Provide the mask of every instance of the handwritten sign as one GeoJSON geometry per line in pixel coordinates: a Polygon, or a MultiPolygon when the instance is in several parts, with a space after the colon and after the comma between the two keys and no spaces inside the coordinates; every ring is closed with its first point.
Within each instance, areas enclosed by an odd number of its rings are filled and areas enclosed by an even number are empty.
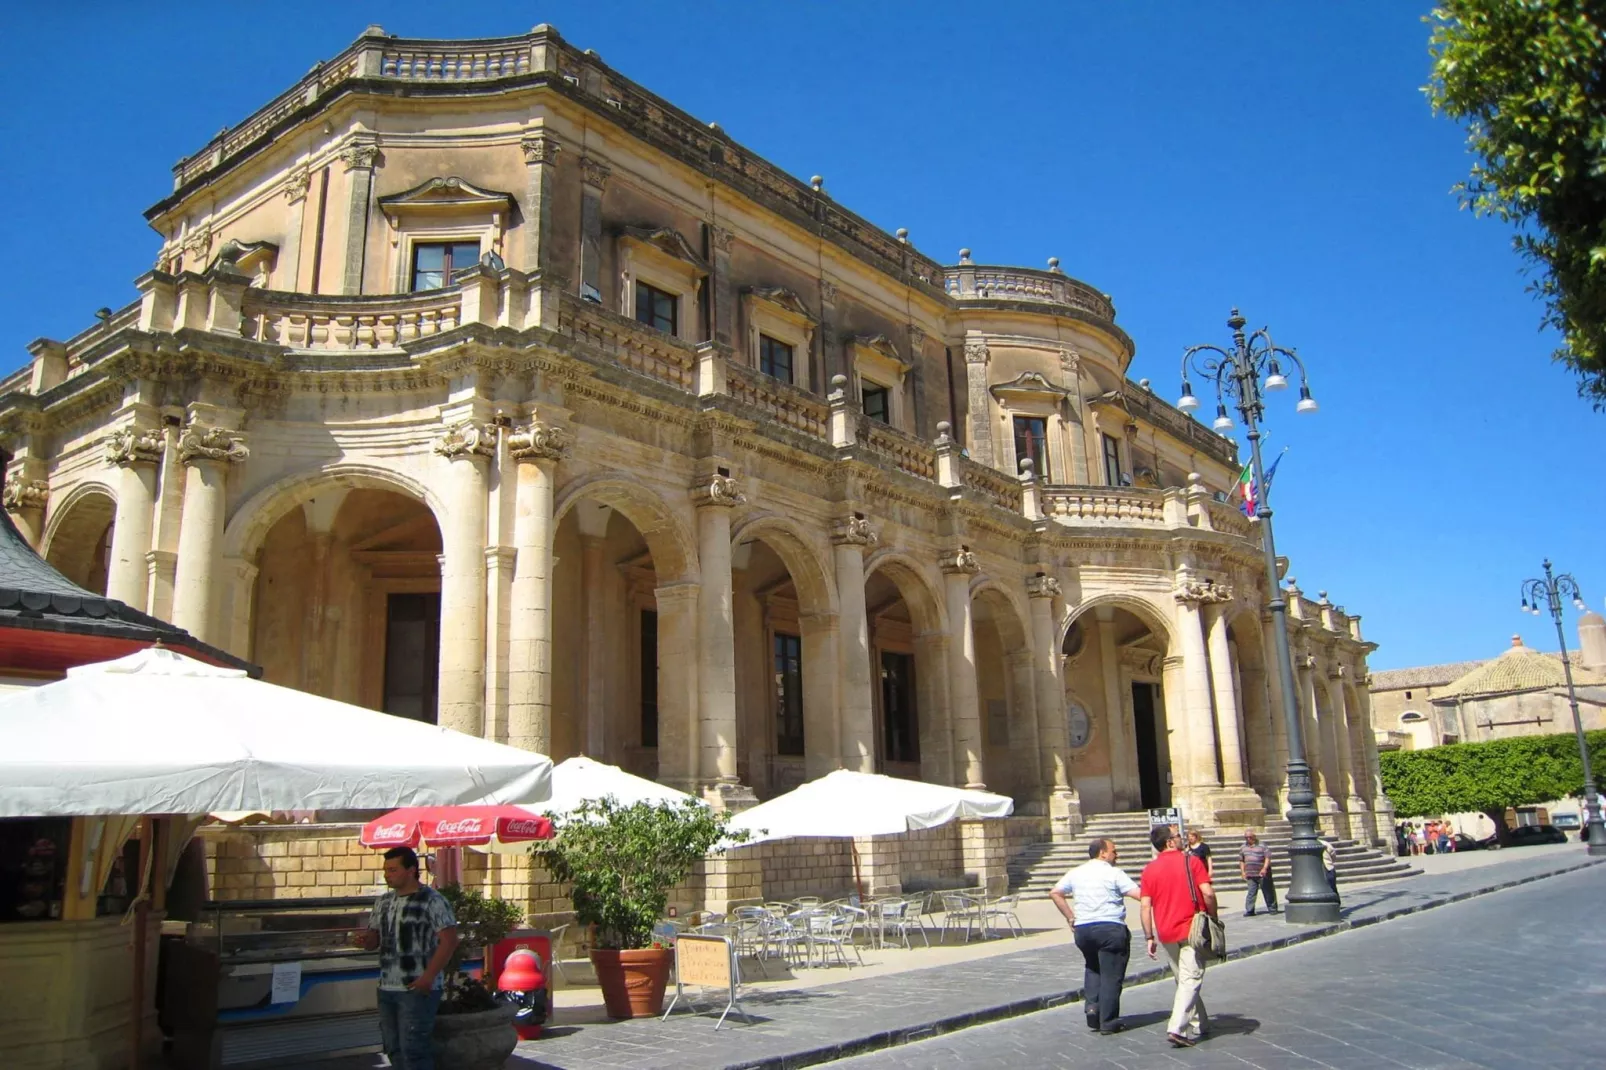
{"type": "Polygon", "coordinates": [[[274,963],[272,977],[270,1002],[274,1004],[293,1003],[299,1001],[302,972],[302,965],[299,961],[274,963]]]}
{"type": "Polygon", "coordinates": [[[732,987],[730,945],[725,937],[694,935],[681,935],[676,940],[677,980],[680,985],[693,985],[715,988],[728,988],[732,987]]]}

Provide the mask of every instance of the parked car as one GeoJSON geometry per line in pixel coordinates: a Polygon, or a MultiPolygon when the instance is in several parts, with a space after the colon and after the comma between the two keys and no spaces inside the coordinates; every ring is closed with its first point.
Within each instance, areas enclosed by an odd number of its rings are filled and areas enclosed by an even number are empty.
{"type": "Polygon", "coordinates": [[[1565,844],[1567,840],[1566,833],[1552,825],[1546,824],[1520,826],[1509,831],[1506,843],[1502,845],[1496,835],[1481,841],[1483,848],[1495,849],[1505,846],[1512,847],[1545,844],[1565,844]]]}
{"type": "Polygon", "coordinates": [[[1463,832],[1457,832],[1454,837],[1454,851],[1459,852],[1483,849],[1485,845],[1485,841],[1475,839],[1463,832]]]}

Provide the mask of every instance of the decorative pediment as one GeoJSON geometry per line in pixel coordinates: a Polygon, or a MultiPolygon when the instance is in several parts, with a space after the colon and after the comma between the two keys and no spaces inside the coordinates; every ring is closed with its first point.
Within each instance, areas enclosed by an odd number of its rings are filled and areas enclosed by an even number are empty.
{"type": "Polygon", "coordinates": [[[749,287],[742,292],[752,299],[764,302],[811,324],[817,323],[816,319],[802,300],[794,291],[781,287],[749,287]]]}
{"type": "Polygon", "coordinates": [[[223,244],[209,266],[209,270],[242,275],[254,278],[265,284],[275,264],[280,247],[275,243],[264,241],[246,243],[231,239],[223,244]]]}
{"type": "Polygon", "coordinates": [[[994,385],[989,388],[990,393],[1001,402],[1011,398],[1017,399],[1048,400],[1057,402],[1071,396],[1070,390],[1051,384],[1041,372],[1023,372],[1011,381],[994,385]]]}
{"type": "Polygon", "coordinates": [[[671,228],[655,228],[640,226],[627,226],[621,232],[621,238],[650,248],[669,257],[694,266],[699,272],[707,274],[708,267],[704,259],[679,232],[671,228]]]}
{"type": "Polygon", "coordinates": [[[379,198],[380,208],[393,223],[401,216],[412,213],[501,214],[510,212],[516,202],[512,194],[478,187],[457,176],[432,178],[406,191],[379,198]]]}
{"type": "Polygon", "coordinates": [[[911,364],[903,359],[893,342],[885,334],[860,334],[850,336],[847,340],[849,346],[859,350],[866,350],[878,355],[886,361],[896,366],[900,376],[912,368],[911,364]]]}

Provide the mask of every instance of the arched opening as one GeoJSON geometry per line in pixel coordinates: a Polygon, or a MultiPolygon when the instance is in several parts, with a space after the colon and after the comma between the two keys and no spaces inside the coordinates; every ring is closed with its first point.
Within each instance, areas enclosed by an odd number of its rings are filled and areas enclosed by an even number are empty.
{"type": "Polygon", "coordinates": [[[1234,674],[1234,689],[1242,725],[1243,757],[1248,782],[1269,810],[1277,810],[1286,762],[1285,730],[1273,719],[1269,688],[1278,685],[1269,673],[1261,625],[1257,613],[1243,612],[1231,617],[1228,627],[1228,643],[1234,674]]]}
{"type": "Polygon", "coordinates": [[[973,590],[972,597],[978,703],[981,720],[984,776],[989,790],[1013,796],[1020,804],[1041,799],[1039,744],[1035,712],[1035,679],[1030,642],[1019,609],[998,586],[985,582],[973,590]]]}
{"type": "Polygon", "coordinates": [[[895,554],[883,554],[868,561],[865,597],[870,640],[877,773],[944,784],[955,783],[950,726],[947,719],[946,636],[935,590],[916,564],[895,554]]]}
{"type": "Polygon", "coordinates": [[[115,500],[99,487],[84,490],[65,501],[59,517],[53,515],[44,537],[45,559],[72,582],[85,589],[101,595],[106,593],[115,507],[115,500]]]}
{"type": "Polygon", "coordinates": [[[1072,781],[1077,785],[1084,813],[1117,812],[1171,805],[1172,759],[1164,685],[1165,663],[1169,648],[1168,634],[1152,610],[1135,604],[1111,601],[1084,607],[1067,625],[1060,644],[1065,663],[1066,715],[1072,781]]]}
{"type": "Polygon", "coordinates": [[[311,496],[296,494],[296,502],[267,528],[256,557],[258,567],[251,618],[251,658],[264,668],[264,680],[431,723],[437,719],[440,634],[440,576],[441,532],[428,505],[397,490],[329,485],[319,486],[311,496]]]}

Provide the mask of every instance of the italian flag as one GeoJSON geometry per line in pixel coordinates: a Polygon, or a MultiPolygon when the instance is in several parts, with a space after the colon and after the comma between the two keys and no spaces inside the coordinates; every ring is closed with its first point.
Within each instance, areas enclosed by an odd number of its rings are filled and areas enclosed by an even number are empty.
{"type": "Polygon", "coordinates": [[[1252,461],[1246,464],[1239,477],[1236,490],[1241,499],[1241,509],[1247,517],[1254,518],[1257,504],[1255,483],[1252,468],[1252,461]]]}

